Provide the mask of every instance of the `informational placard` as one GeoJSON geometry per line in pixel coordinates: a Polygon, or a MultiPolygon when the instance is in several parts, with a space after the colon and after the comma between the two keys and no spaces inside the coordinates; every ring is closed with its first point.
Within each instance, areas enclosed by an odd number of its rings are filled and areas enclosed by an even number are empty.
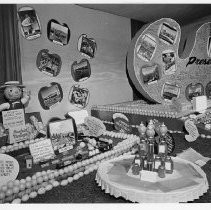
{"type": "Polygon", "coordinates": [[[9,143],[11,144],[22,141],[30,140],[30,133],[26,126],[24,125],[25,126],[20,126],[9,128],[9,143]]]}
{"type": "Polygon", "coordinates": [[[15,109],[17,110],[2,111],[3,124],[6,129],[13,128],[19,126],[24,126],[25,124],[25,119],[24,110],[22,109],[15,109]]]}
{"type": "Polygon", "coordinates": [[[89,135],[92,136],[98,137],[99,136],[103,134],[103,133],[106,129],[106,128],[102,121],[97,118],[89,116],[90,117],[86,117],[85,120],[85,124],[88,126],[89,130],[89,135]]]}
{"type": "Polygon", "coordinates": [[[12,181],[15,180],[19,172],[19,166],[18,161],[14,158],[8,155],[4,154],[0,154],[0,187],[6,184],[7,184],[8,181],[12,181]]]}
{"type": "Polygon", "coordinates": [[[194,122],[192,122],[194,121],[189,119],[187,120],[186,120],[184,124],[185,126],[185,128],[189,134],[190,135],[185,135],[185,139],[190,142],[195,141],[198,137],[199,135],[198,130],[194,122]]]}
{"type": "Polygon", "coordinates": [[[41,141],[39,141],[29,145],[29,147],[31,154],[33,158],[33,160],[35,163],[45,160],[47,160],[53,157],[54,155],[54,151],[52,146],[51,141],[50,139],[45,139],[41,141]]]}

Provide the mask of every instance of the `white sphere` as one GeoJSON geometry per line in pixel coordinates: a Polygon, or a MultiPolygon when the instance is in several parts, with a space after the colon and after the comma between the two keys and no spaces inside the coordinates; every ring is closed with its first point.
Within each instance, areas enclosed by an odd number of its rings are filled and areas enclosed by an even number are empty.
{"type": "Polygon", "coordinates": [[[64,179],[66,180],[62,180],[61,182],[61,186],[66,186],[68,184],[68,180],[64,179]]]}
{"type": "Polygon", "coordinates": [[[59,175],[63,175],[64,174],[64,170],[63,169],[59,169],[59,175]]]}
{"type": "Polygon", "coordinates": [[[50,184],[49,184],[45,187],[46,191],[49,191],[54,187],[50,184]]]}
{"type": "Polygon", "coordinates": [[[52,184],[54,188],[55,187],[59,186],[59,182],[58,181],[54,181],[52,184]]]}
{"type": "Polygon", "coordinates": [[[69,183],[73,182],[73,177],[68,177],[68,179],[67,179],[69,183]]]}
{"type": "Polygon", "coordinates": [[[29,196],[30,195],[26,194],[22,196],[22,201],[26,202],[29,198],[29,196]]]}
{"type": "Polygon", "coordinates": [[[45,188],[41,187],[38,191],[38,194],[44,194],[46,192],[45,188]]]}
{"type": "Polygon", "coordinates": [[[20,204],[21,203],[21,199],[19,198],[17,198],[13,200],[12,203],[13,204],[20,204]]]}
{"type": "Polygon", "coordinates": [[[29,195],[30,198],[35,198],[37,196],[37,192],[31,192],[29,195]]]}
{"type": "Polygon", "coordinates": [[[80,178],[78,174],[75,174],[73,177],[74,180],[78,180],[80,178]]]}

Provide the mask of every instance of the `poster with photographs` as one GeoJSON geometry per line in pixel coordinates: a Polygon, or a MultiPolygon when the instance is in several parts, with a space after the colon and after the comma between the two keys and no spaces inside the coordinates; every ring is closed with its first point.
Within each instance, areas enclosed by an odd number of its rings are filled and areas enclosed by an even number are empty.
{"type": "Polygon", "coordinates": [[[60,84],[58,83],[53,82],[47,87],[48,86],[43,87],[39,90],[38,97],[40,104],[41,105],[43,109],[48,110],[51,108],[52,108],[57,104],[62,101],[63,97],[63,92],[60,84]]]}
{"type": "Polygon", "coordinates": [[[137,56],[145,61],[147,61],[147,62],[151,60],[156,50],[156,41],[154,37],[149,34],[145,34],[141,39],[141,40],[137,47],[137,56]]]}
{"type": "Polygon", "coordinates": [[[20,22],[21,31],[24,38],[28,39],[26,40],[31,40],[37,38],[41,36],[41,27],[40,22],[35,10],[33,8],[29,7],[23,7],[18,10],[18,18],[20,22]]]}
{"type": "Polygon", "coordinates": [[[155,83],[160,79],[160,75],[159,71],[160,72],[158,64],[156,64],[152,66],[144,66],[142,67],[140,72],[140,76],[142,79],[144,84],[149,84],[147,85],[155,83]]]}
{"type": "Polygon", "coordinates": [[[96,41],[92,38],[89,38],[86,34],[82,34],[79,38],[78,43],[78,48],[79,52],[80,52],[84,55],[89,58],[94,58],[95,56],[95,54],[97,49],[97,45],[96,41]]]}
{"type": "Polygon", "coordinates": [[[79,108],[85,108],[87,106],[89,98],[89,90],[87,88],[83,88],[78,85],[73,85],[70,91],[69,95],[69,99],[70,103],[74,105],[79,108]]]}
{"type": "Polygon", "coordinates": [[[176,38],[177,40],[178,30],[177,32],[176,28],[173,27],[166,23],[164,23],[160,25],[158,33],[158,38],[159,36],[160,40],[169,45],[171,45],[175,44],[176,38]]]}
{"type": "Polygon", "coordinates": [[[77,63],[77,61],[74,61],[72,65],[71,66],[71,74],[74,80],[74,81],[79,82],[83,81],[87,79],[91,76],[91,67],[89,61],[86,59],[82,59],[81,61],[77,63]]]}
{"type": "Polygon", "coordinates": [[[75,133],[73,121],[70,117],[70,119],[60,120],[52,122],[49,123],[49,131],[50,137],[55,153],[63,153],[71,149],[73,149],[73,147],[76,143],[75,133]]]}
{"type": "Polygon", "coordinates": [[[199,96],[204,95],[204,86],[200,83],[195,83],[197,84],[190,83],[186,88],[185,92],[186,98],[189,102],[190,101],[194,98],[192,97],[196,97],[199,96]]]}
{"type": "Polygon", "coordinates": [[[67,24],[61,24],[57,21],[53,19],[49,21],[47,27],[47,35],[49,40],[55,43],[64,46],[62,45],[67,45],[69,41],[70,37],[70,30],[67,24]]]}
{"type": "Polygon", "coordinates": [[[163,70],[164,74],[169,75],[174,74],[176,71],[176,67],[175,56],[176,56],[174,51],[170,50],[167,50],[162,52],[162,56],[163,70]]]}
{"type": "Polygon", "coordinates": [[[53,77],[57,76],[60,72],[62,64],[61,57],[57,54],[51,54],[50,55],[49,50],[45,49],[41,50],[40,50],[37,56],[36,64],[38,69],[42,72],[50,76],[54,76],[53,77]]]}
{"type": "Polygon", "coordinates": [[[170,101],[174,98],[178,98],[180,93],[180,88],[179,86],[175,84],[171,84],[166,82],[166,83],[163,84],[162,92],[161,95],[164,100],[170,101]]]}

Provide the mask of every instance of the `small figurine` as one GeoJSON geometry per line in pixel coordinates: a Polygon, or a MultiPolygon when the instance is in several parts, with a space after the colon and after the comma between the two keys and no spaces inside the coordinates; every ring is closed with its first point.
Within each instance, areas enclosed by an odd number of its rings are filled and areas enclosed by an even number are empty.
{"type": "Polygon", "coordinates": [[[25,91],[23,91],[24,86],[22,85],[17,81],[9,81],[4,84],[4,85],[0,87],[0,89],[4,89],[4,96],[7,101],[7,102],[0,105],[0,111],[7,110],[21,109],[25,107],[23,106],[29,101],[30,95],[29,97],[29,92],[25,91]]]}

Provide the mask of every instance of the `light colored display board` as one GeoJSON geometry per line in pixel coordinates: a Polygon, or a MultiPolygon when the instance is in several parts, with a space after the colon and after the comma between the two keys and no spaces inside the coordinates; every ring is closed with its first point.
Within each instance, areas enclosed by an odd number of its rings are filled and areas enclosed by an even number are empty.
{"type": "Polygon", "coordinates": [[[148,99],[153,102],[162,103],[169,102],[173,97],[178,98],[178,101],[185,102],[190,101],[193,96],[204,95],[205,93],[209,99],[211,96],[210,92],[211,88],[211,74],[210,67],[211,63],[210,52],[210,44],[211,30],[210,23],[205,23],[197,30],[194,43],[193,48],[189,56],[185,59],[181,59],[178,54],[181,32],[180,24],[173,20],[168,18],[164,18],[147,25],[140,30],[133,39],[128,53],[127,60],[129,74],[137,90],[148,99]]]}
{"type": "MultiPolygon", "coordinates": [[[[131,40],[130,27],[130,19],[117,16],[93,10],[70,4],[59,4],[55,5],[43,4],[32,4],[31,6],[36,12],[40,21],[42,32],[39,38],[32,40],[27,40],[22,36],[20,31],[20,41],[23,83],[31,92],[31,100],[26,108],[26,112],[40,111],[44,124],[52,117],[57,117],[64,118],[64,114],[71,111],[78,111],[85,108],[79,106],[75,103],[70,103],[70,94],[71,88],[75,85],[88,90],[90,95],[85,109],[89,110],[93,104],[101,104],[120,103],[126,101],[132,100],[132,88],[130,87],[126,73],[126,63],[125,61],[127,50],[131,40]],[[60,56],[62,63],[59,74],[55,76],[50,76],[39,70],[36,63],[38,53],[44,49],[49,50],[49,54],[55,54],[60,56]],[[50,109],[43,109],[38,99],[39,90],[43,87],[49,87],[52,82],[60,84],[63,92],[63,99],[54,106],[51,106],[50,109]],[[69,42],[64,46],[54,43],[48,39],[47,28],[48,24],[51,19],[55,19],[60,23],[67,23],[71,33],[69,42]],[[97,44],[97,49],[94,58],[85,57],[78,49],[78,42],[79,38],[82,34],[86,34],[89,38],[94,38],[97,44]],[[76,60],[78,64],[83,59],[87,59],[90,65],[91,71],[90,77],[84,81],[73,78],[71,70],[72,65],[76,60]]],[[[19,4],[18,9],[24,6],[19,4]]]]}

